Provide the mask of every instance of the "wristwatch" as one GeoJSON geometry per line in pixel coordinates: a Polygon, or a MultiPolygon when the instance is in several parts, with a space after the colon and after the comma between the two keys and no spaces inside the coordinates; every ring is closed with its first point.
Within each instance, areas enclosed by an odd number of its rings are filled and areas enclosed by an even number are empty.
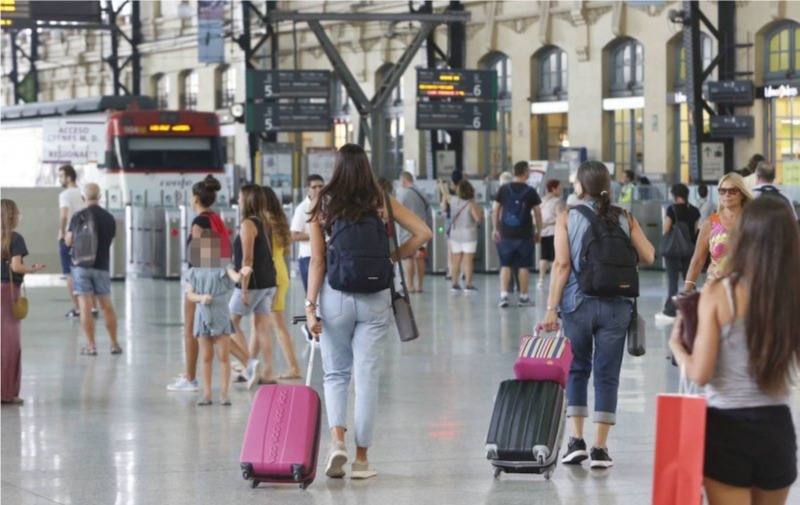
{"type": "Polygon", "coordinates": [[[304,302],[304,306],[306,309],[313,308],[311,309],[315,309],[317,308],[317,304],[307,299],[304,302]]]}

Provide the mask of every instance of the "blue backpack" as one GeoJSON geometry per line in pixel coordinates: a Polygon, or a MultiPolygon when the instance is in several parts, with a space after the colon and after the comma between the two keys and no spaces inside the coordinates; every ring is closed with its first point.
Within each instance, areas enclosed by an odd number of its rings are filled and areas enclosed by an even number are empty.
{"type": "Polygon", "coordinates": [[[374,293],[390,288],[393,277],[393,265],[389,255],[389,238],[383,221],[376,215],[369,215],[354,221],[341,218],[333,222],[326,257],[328,282],[332,288],[339,291],[355,293],[374,293]]]}
{"type": "Polygon", "coordinates": [[[510,183],[507,187],[508,195],[503,204],[502,213],[502,223],[504,227],[513,228],[518,228],[522,226],[526,218],[526,214],[530,214],[530,209],[527,205],[527,198],[532,188],[526,185],[520,192],[514,192],[512,185],[510,183]]]}

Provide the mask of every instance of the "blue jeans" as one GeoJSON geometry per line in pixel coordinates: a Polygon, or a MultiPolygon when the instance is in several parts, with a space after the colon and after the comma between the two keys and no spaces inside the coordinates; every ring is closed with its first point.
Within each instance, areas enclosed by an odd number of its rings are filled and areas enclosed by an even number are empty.
{"type": "Polygon", "coordinates": [[[384,342],[392,319],[392,313],[389,289],[371,294],[347,293],[334,290],[325,279],[319,300],[323,331],[320,337],[320,346],[323,363],[325,402],[329,427],[346,427],[349,384],[352,375],[355,383],[355,442],[358,447],[369,447],[372,442],[374,421],[377,404],[379,381],[384,342]]]}
{"type": "Polygon", "coordinates": [[[587,393],[589,377],[594,368],[594,422],[615,424],[620,371],[625,347],[627,329],[631,319],[632,304],[626,299],[612,299],[584,298],[574,311],[561,314],[565,334],[571,342],[574,354],[567,385],[568,406],[566,414],[570,417],[588,417],[587,393]]]}
{"type": "Polygon", "coordinates": [[[299,257],[298,260],[298,266],[303,284],[304,288],[304,291],[307,291],[310,257],[299,257]]]}

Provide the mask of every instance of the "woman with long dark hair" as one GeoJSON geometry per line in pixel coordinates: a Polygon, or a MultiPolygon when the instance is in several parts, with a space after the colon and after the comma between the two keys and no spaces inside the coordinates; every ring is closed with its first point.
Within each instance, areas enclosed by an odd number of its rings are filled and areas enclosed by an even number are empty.
{"type": "Polygon", "coordinates": [[[759,198],[746,205],[732,234],[726,267],[720,279],[711,281],[701,292],[698,313],[698,325],[692,353],[688,354],[680,339],[680,320],[676,321],[670,341],[670,347],[687,378],[705,388],[708,405],[705,449],[704,482],[709,504],[750,504],[778,505],[786,503],[790,487],[797,477],[796,438],[789,406],[789,389],[800,358],[800,242],[797,224],[789,207],[777,199],[759,198]]]}
{"type": "Polygon", "coordinates": [[[608,468],[614,465],[607,448],[607,439],[611,426],[615,424],[619,378],[627,331],[632,315],[632,301],[628,298],[590,296],[583,292],[578,279],[584,235],[591,230],[590,222],[579,210],[579,206],[587,206],[605,226],[619,226],[628,235],[641,263],[649,264],[654,261],[654,249],[645,236],[637,220],[625,210],[611,204],[611,178],[607,167],[599,161],[590,161],[580,164],[574,189],[580,200],[578,205],[559,215],[556,221],[554,245],[555,251],[548,302],[543,325],[549,331],[558,329],[556,306],[564,325],[564,334],[570,339],[574,354],[567,385],[568,408],[567,413],[571,420],[571,435],[567,450],[562,460],[564,464],[577,464],[590,457],[590,468],[608,468]],[[584,421],[588,414],[587,390],[589,377],[594,372],[594,420],[596,427],[595,442],[589,452],[584,439],[584,421]]]}
{"type": "MultiPolygon", "coordinates": [[[[332,442],[325,471],[329,477],[340,478],[345,475],[344,466],[348,458],[344,443],[347,420],[348,390],[352,374],[355,382],[355,428],[356,458],[352,465],[351,477],[360,480],[378,475],[368,462],[367,453],[372,441],[383,345],[392,317],[389,283],[393,274],[384,222],[390,208],[397,223],[411,233],[411,237],[390,255],[392,261],[413,256],[418,249],[431,238],[432,233],[424,222],[393,198],[386,199],[375,179],[363,148],[349,143],[340,148],[337,155],[332,179],[322,190],[310,213],[310,231],[312,251],[306,306],[309,327],[312,333],[319,336],[324,372],[325,401],[332,442]],[[370,290],[356,292],[334,289],[331,284],[342,285],[353,275],[361,273],[335,261],[346,253],[364,256],[366,251],[348,251],[350,245],[342,237],[358,240],[347,228],[357,228],[361,230],[372,230],[374,240],[363,245],[374,254],[362,263],[385,275],[388,269],[388,282],[383,285],[384,278],[370,290]],[[384,246],[386,250],[377,250],[374,243],[384,246]],[[321,319],[317,315],[318,302],[321,319]]],[[[372,276],[358,279],[367,284],[373,280],[372,276]]]]}
{"type": "Polygon", "coordinates": [[[2,319],[2,328],[0,328],[0,355],[2,359],[1,372],[2,394],[0,398],[3,404],[21,405],[24,401],[19,397],[21,382],[21,321],[14,317],[12,311],[13,302],[20,297],[20,288],[25,274],[37,272],[46,267],[41,264],[25,265],[23,259],[28,253],[24,238],[15,231],[20,221],[20,213],[14,201],[9,199],[1,199],[0,204],[0,220],[2,224],[2,282],[0,315],[2,319]]]}
{"type": "Polygon", "coordinates": [[[272,256],[270,217],[264,192],[260,186],[248,183],[240,188],[238,203],[241,217],[239,232],[234,241],[233,246],[234,269],[242,275],[241,282],[237,284],[229,305],[234,331],[232,351],[237,346],[243,349],[248,349],[247,343],[241,328],[241,321],[244,316],[253,315],[255,335],[250,338],[258,339],[263,358],[263,367],[256,363],[248,373],[248,387],[252,387],[258,378],[261,383],[276,383],[272,367],[272,347],[268,331],[270,314],[276,287],[276,271],[272,256]]]}

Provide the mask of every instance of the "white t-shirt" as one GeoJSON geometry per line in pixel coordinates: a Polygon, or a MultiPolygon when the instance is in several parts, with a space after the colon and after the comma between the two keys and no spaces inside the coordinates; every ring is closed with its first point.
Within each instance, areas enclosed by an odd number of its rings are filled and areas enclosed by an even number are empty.
{"type": "Polygon", "coordinates": [[[68,225],[73,214],[85,207],[80,189],[76,187],[70,187],[59,193],[59,209],[64,208],[68,208],[67,225],[68,225]]]}
{"type": "MultiPolygon", "coordinates": [[[[304,233],[310,236],[310,226],[308,222],[309,216],[310,198],[306,198],[295,208],[290,228],[292,232],[304,233]]],[[[298,258],[311,257],[311,248],[310,241],[298,241],[298,258]]]]}

